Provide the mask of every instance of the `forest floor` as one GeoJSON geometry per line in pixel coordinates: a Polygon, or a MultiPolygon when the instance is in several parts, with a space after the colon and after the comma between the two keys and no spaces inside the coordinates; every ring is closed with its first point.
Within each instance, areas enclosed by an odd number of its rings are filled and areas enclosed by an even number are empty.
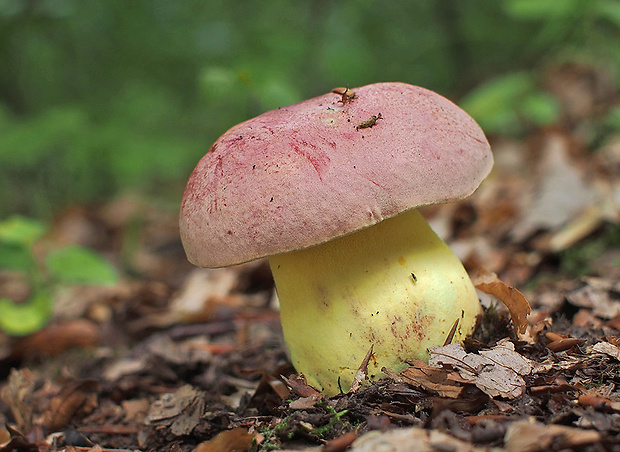
{"type": "MultiPolygon", "coordinates": [[[[596,100],[582,93],[592,103],[574,105],[557,92],[566,110],[563,123],[518,140],[491,136],[496,164],[493,172],[474,195],[464,202],[422,209],[432,226],[451,246],[463,262],[476,281],[486,310],[473,336],[459,349],[453,346],[433,351],[430,364],[415,362],[401,373],[389,372],[379,382],[327,399],[296,377],[283,345],[273,284],[267,263],[260,261],[225,269],[196,269],[187,262],[178,236],[177,217],[130,196],[99,206],[74,207],[58,215],[42,247],[52,248],[73,243],[93,248],[124,271],[119,283],[112,286],[70,286],[56,290],[53,319],[44,329],[24,337],[0,336],[0,427],[0,452],[65,450],[70,451],[155,450],[216,452],[283,449],[313,449],[325,451],[426,450],[477,451],[620,450],[620,181],[620,135],[592,141],[596,100]],[[526,321],[527,300],[532,307],[526,321]]],[[[27,299],[28,289],[16,274],[0,273],[1,295],[27,299]]]]}

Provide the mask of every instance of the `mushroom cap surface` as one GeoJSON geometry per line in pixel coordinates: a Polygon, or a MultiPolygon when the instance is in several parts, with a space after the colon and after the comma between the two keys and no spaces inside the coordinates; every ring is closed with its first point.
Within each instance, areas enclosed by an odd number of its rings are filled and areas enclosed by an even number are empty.
{"type": "Polygon", "coordinates": [[[444,97],[426,89],[402,83],[378,83],[354,89],[355,97],[351,99],[331,93],[271,111],[232,127],[217,140],[192,173],[185,190],[180,213],[180,234],[188,258],[193,264],[205,267],[223,267],[314,246],[373,225],[385,219],[424,205],[456,201],[470,195],[487,175],[494,162],[485,134],[470,116],[444,97]]]}

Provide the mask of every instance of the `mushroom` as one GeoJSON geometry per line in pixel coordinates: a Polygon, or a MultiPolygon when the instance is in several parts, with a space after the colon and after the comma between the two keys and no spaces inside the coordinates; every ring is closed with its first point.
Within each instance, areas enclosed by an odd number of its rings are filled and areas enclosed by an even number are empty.
{"type": "Polygon", "coordinates": [[[180,233],[189,261],[204,268],[229,266],[268,256],[280,303],[283,333],[293,365],[312,385],[329,396],[350,388],[360,365],[372,347],[366,371],[371,380],[381,377],[383,367],[399,372],[408,360],[428,358],[427,347],[443,344],[456,321],[455,340],[462,340],[473,328],[481,307],[474,288],[461,262],[432,230],[416,208],[425,205],[450,202],[470,196],[490,171],[493,161],[488,142],[476,122],[450,101],[432,91],[402,83],[379,83],[353,89],[355,95],[343,101],[340,93],[331,93],[265,113],[231,128],[214,143],[191,175],[185,191],[180,214],[180,233]]]}

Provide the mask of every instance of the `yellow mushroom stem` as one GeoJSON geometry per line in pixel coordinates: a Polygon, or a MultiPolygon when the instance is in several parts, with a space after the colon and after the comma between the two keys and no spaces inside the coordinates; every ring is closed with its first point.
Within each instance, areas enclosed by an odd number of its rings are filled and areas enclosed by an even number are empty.
{"type": "Polygon", "coordinates": [[[455,321],[460,320],[453,340],[461,340],[472,331],[481,308],[476,292],[461,262],[435,233],[417,210],[412,210],[357,232],[308,249],[274,256],[269,259],[281,306],[281,323],[292,362],[298,372],[304,374],[309,384],[329,395],[349,391],[355,374],[372,345],[373,353],[367,368],[367,374],[372,380],[381,377],[382,366],[394,371],[403,370],[406,361],[428,358],[427,347],[444,344],[455,321]]]}

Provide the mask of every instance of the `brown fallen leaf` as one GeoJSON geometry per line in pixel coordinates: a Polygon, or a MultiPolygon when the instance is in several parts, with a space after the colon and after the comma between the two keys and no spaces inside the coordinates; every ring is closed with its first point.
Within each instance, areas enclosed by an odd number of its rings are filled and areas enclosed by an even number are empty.
{"type": "Polygon", "coordinates": [[[459,397],[463,389],[462,383],[467,383],[454,371],[438,367],[430,366],[422,361],[416,360],[411,363],[412,367],[406,368],[399,375],[384,368],[383,372],[390,378],[396,381],[402,381],[417,387],[436,392],[440,397],[455,398],[459,397]]]}
{"type": "Polygon", "coordinates": [[[10,436],[10,440],[0,448],[0,452],[38,452],[45,449],[40,448],[38,444],[34,442],[26,436],[25,436],[19,431],[7,425],[6,428],[10,436]]]}
{"type": "Polygon", "coordinates": [[[517,289],[506,284],[499,279],[496,274],[479,270],[472,278],[476,289],[496,297],[506,306],[510,314],[516,333],[524,334],[528,325],[527,316],[531,311],[531,306],[523,294],[517,289]]]}
{"type": "Polygon", "coordinates": [[[592,346],[591,351],[594,353],[599,353],[607,355],[617,360],[620,360],[620,348],[617,346],[605,341],[602,341],[592,346]]]}
{"type": "Polygon", "coordinates": [[[17,359],[32,356],[54,356],[70,348],[83,347],[91,347],[97,345],[100,339],[100,334],[98,326],[92,322],[84,319],[77,319],[71,321],[50,325],[41,330],[15,342],[10,358],[17,359]]]}
{"type": "Polygon", "coordinates": [[[562,338],[557,340],[550,342],[546,345],[548,349],[554,352],[559,352],[569,350],[574,347],[579,345],[583,345],[586,341],[584,339],[574,338],[562,338]]]}
{"type": "Polygon", "coordinates": [[[367,452],[388,451],[395,452],[418,451],[442,451],[465,452],[490,452],[497,449],[492,449],[488,447],[478,447],[468,442],[460,440],[446,433],[435,430],[428,430],[418,427],[410,427],[390,430],[386,432],[372,431],[363,435],[353,442],[351,452],[367,452]]]}
{"type": "MultiPolygon", "coordinates": [[[[586,176],[586,168],[578,166],[570,154],[571,139],[564,134],[554,131],[546,134],[542,137],[540,152],[541,158],[534,179],[538,175],[534,198],[517,223],[512,226],[511,233],[512,239],[517,242],[522,242],[538,231],[545,231],[555,232],[589,206],[596,203],[596,191],[586,176]]],[[[549,245],[545,244],[544,249],[548,249],[549,245]]]]}
{"type": "Polygon", "coordinates": [[[97,392],[100,390],[99,383],[93,380],[81,380],[83,381],[72,382],[65,386],[58,395],[52,399],[48,408],[42,417],[42,424],[46,427],[49,432],[57,431],[65,427],[78,414],[84,415],[90,413],[97,405],[97,392]]]}
{"type": "Polygon", "coordinates": [[[194,450],[194,452],[244,452],[250,450],[256,435],[249,433],[245,428],[239,427],[231,430],[227,430],[220,433],[210,440],[200,443],[194,450]]]}
{"type": "Polygon", "coordinates": [[[315,396],[308,397],[304,397],[294,400],[289,403],[289,408],[296,410],[307,410],[314,407],[319,399],[315,396]]]}
{"type": "Polygon", "coordinates": [[[301,397],[311,397],[313,396],[319,398],[319,399],[323,397],[321,393],[317,390],[311,386],[307,384],[305,377],[302,375],[294,375],[287,378],[281,375],[281,377],[290,388],[295,393],[301,397]]]}
{"type": "Polygon", "coordinates": [[[608,398],[595,395],[587,394],[583,394],[578,397],[578,404],[582,406],[586,406],[593,407],[595,410],[610,413],[614,412],[616,413],[620,412],[620,402],[613,401],[608,398]]]}
{"type": "Polygon", "coordinates": [[[184,385],[172,393],[165,394],[152,404],[146,419],[148,423],[157,425],[170,426],[170,432],[177,436],[190,434],[200,421],[202,415],[205,402],[204,392],[196,389],[189,385],[184,385]]]}
{"type": "Polygon", "coordinates": [[[31,402],[30,400],[34,386],[34,380],[31,372],[27,369],[18,370],[12,369],[8,379],[8,383],[0,389],[0,397],[10,408],[18,430],[28,433],[32,427],[32,420],[33,416],[31,402]]]}
{"type": "Polygon", "coordinates": [[[322,448],[322,452],[341,452],[346,450],[357,438],[357,434],[354,432],[348,432],[336,438],[325,443],[322,448]]]}
{"type": "Polygon", "coordinates": [[[480,351],[480,354],[466,353],[461,344],[451,344],[441,347],[431,347],[429,350],[431,354],[429,361],[429,365],[438,367],[448,365],[457,370],[461,377],[465,380],[476,385],[482,391],[491,397],[502,397],[510,399],[517,397],[525,391],[525,382],[522,376],[529,374],[532,370],[532,366],[529,360],[514,351],[514,345],[508,341],[502,341],[494,349],[480,351]]]}
{"type": "Polygon", "coordinates": [[[595,277],[584,277],[582,286],[576,289],[569,291],[566,295],[566,299],[571,305],[579,307],[592,309],[593,314],[599,318],[608,319],[612,319],[616,317],[620,317],[620,303],[615,295],[620,291],[620,281],[613,281],[608,279],[595,277]]]}
{"type": "Polygon", "coordinates": [[[508,425],[505,437],[505,446],[508,452],[533,452],[555,450],[564,450],[568,449],[575,450],[581,446],[598,442],[602,439],[599,432],[592,430],[587,430],[559,425],[547,425],[531,420],[518,421],[508,425]]]}
{"type": "Polygon", "coordinates": [[[4,444],[10,441],[10,434],[6,427],[2,426],[0,428],[0,444],[4,444]]]}

